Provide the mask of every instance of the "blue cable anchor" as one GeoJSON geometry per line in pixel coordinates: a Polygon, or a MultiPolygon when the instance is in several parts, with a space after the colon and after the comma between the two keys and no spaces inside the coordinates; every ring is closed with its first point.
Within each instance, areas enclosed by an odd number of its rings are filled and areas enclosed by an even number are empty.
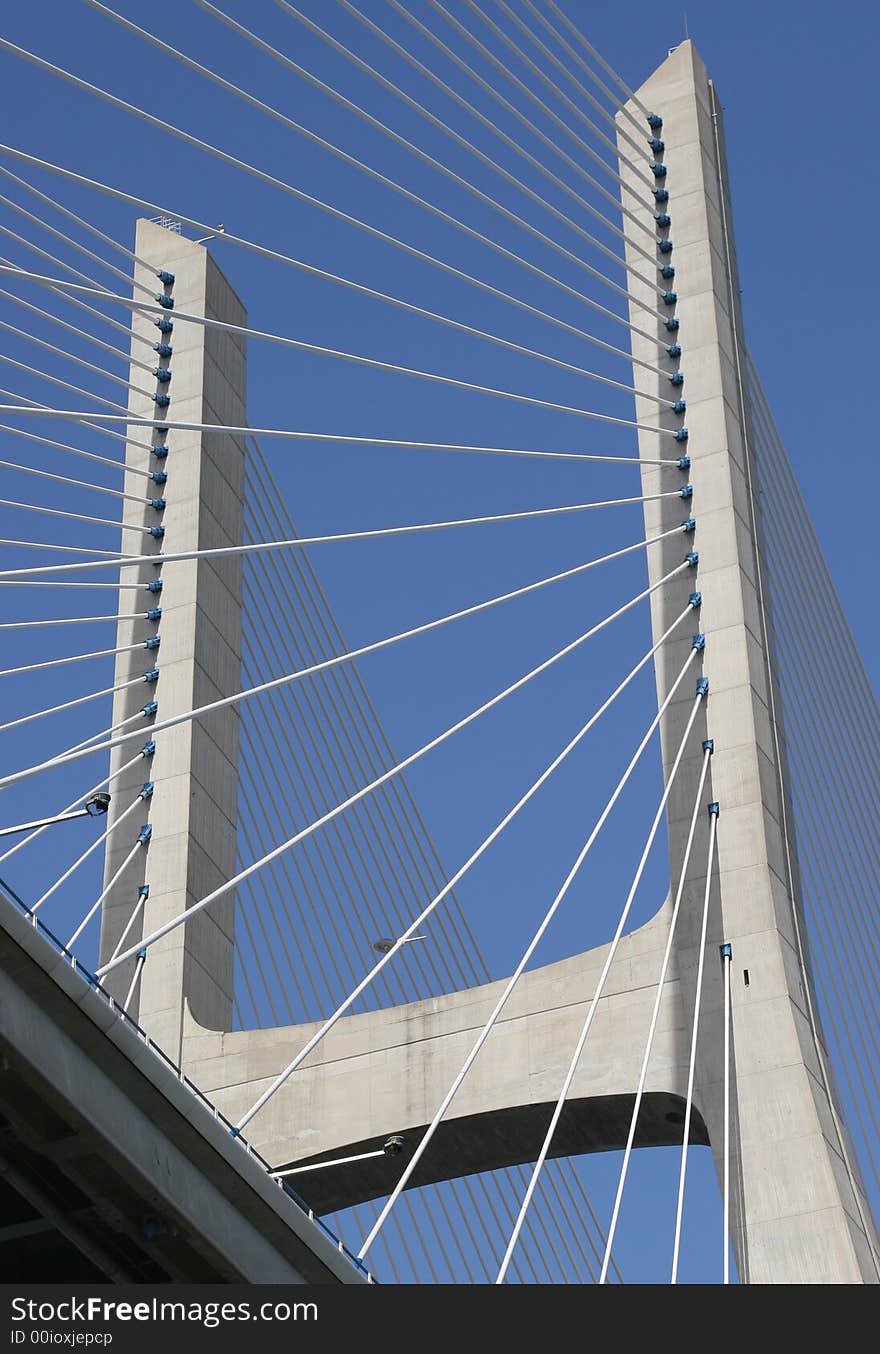
{"type": "Polygon", "coordinates": [[[159,524],[150,527],[149,532],[150,535],[157,539],[164,537],[165,533],[165,528],[163,524],[159,524]]]}
{"type": "Polygon", "coordinates": [[[145,845],[150,841],[152,834],[152,825],[148,823],[141,828],[137,839],[138,843],[145,845]]]}
{"type": "Polygon", "coordinates": [[[168,478],[167,470],[158,470],[150,472],[150,479],[154,482],[161,485],[166,483],[168,478]]]}
{"type": "Polygon", "coordinates": [[[151,581],[145,585],[147,590],[151,593],[156,594],[161,592],[163,588],[163,580],[160,578],[151,581]]]}
{"type": "Polygon", "coordinates": [[[690,499],[693,495],[693,487],[690,483],[680,488],[679,495],[682,499],[690,499]]]}
{"type": "Polygon", "coordinates": [[[672,406],[673,412],[677,414],[683,414],[687,408],[686,399],[680,398],[675,400],[672,406]]]}
{"type": "Polygon", "coordinates": [[[674,359],[679,358],[682,354],[682,350],[681,345],[676,342],[666,347],[667,355],[674,359]]]}
{"type": "Polygon", "coordinates": [[[704,650],[706,645],[706,638],[704,633],[698,633],[692,637],[692,649],[693,649],[699,652],[704,650]]]}
{"type": "Polygon", "coordinates": [[[143,647],[148,650],[155,650],[160,647],[161,637],[157,634],[149,637],[143,642],[143,647]]]}
{"type": "Polygon", "coordinates": [[[697,609],[701,606],[702,600],[702,593],[698,591],[690,593],[689,603],[692,608],[697,609]]]}
{"type": "Polygon", "coordinates": [[[676,270],[673,264],[664,264],[660,269],[661,278],[670,279],[674,278],[676,270]]]}
{"type": "Polygon", "coordinates": [[[661,129],[663,125],[663,120],[661,116],[653,112],[646,114],[646,119],[650,128],[654,131],[657,131],[661,129]]]}
{"type": "Polygon", "coordinates": [[[152,345],[153,349],[161,358],[166,359],[171,358],[173,354],[173,349],[171,345],[163,342],[158,342],[152,345]]]}
{"type": "Polygon", "coordinates": [[[691,457],[686,455],[678,459],[677,465],[680,470],[685,471],[691,468],[691,457]]]}
{"type": "Polygon", "coordinates": [[[697,679],[695,691],[695,695],[706,696],[709,692],[710,686],[708,677],[701,677],[697,679]]]}
{"type": "Polygon", "coordinates": [[[669,193],[667,189],[662,187],[658,188],[655,187],[652,191],[656,201],[659,203],[666,203],[669,199],[669,193]]]}
{"type": "Polygon", "coordinates": [[[684,442],[688,440],[689,435],[687,427],[683,427],[674,432],[674,439],[678,442],[684,442]]]}
{"type": "Polygon", "coordinates": [[[174,325],[171,319],[164,316],[159,316],[154,319],[153,323],[159,330],[162,334],[167,334],[173,331],[174,325]]]}
{"type": "Polygon", "coordinates": [[[710,755],[714,753],[714,739],[709,738],[703,741],[702,746],[703,752],[708,751],[710,755]]]}
{"type": "Polygon", "coordinates": [[[685,534],[692,534],[696,528],[696,519],[692,518],[689,518],[682,522],[682,528],[685,534]]]}
{"type": "Polygon", "coordinates": [[[173,309],[175,304],[174,299],[166,294],[162,293],[154,295],[156,302],[165,309],[173,309]]]}
{"type": "Polygon", "coordinates": [[[156,392],[152,397],[154,402],[158,407],[165,408],[170,404],[171,398],[166,392],[156,392]]]}
{"type": "Polygon", "coordinates": [[[157,606],[149,609],[146,614],[146,618],[152,622],[157,623],[161,620],[162,614],[162,608],[157,606]]]}
{"type": "Polygon", "coordinates": [[[167,500],[163,497],[155,497],[150,500],[150,505],[154,510],[159,512],[164,511],[167,506],[167,500]]]}
{"type": "Polygon", "coordinates": [[[159,677],[159,667],[154,667],[143,674],[143,681],[149,684],[156,682],[159,677]]]}
{"type": "Polygon", "coordinates": [[[156,714],[158,707],[158,702],[154,700],[147,703],[142,709],[142,713],[144,717],[149,718],[156,714]]]}
{"type": "Polygon", "coordinates": [[[175,276],[174,274],[163,269],[157,270],[156,276],[164,286],[173,286],[175,281],[175,276]]]}
{"type": "Polygon", "coordinates": [[[684,374],[680,371],[676,371],[668,374],[668,379],[673,386],[681,386],[684,382],[684,374]]]}
{"type": "Polygon", "coordinates": [[[153,369],[152,373],[160,383],[170,383],[172,376],[172,372],[167,367],[158,366],[153,369]]]}
{"type": "Polygon", "coordinates": [[[664,324],[668,331],[673,332],[677,331],[680,327],[680,323],[678,318],[674,316],[665,318],[664,324]]]}
{"type": "Polygon", "coordinates": [[[156,749],[156,745],[155,741],[151,739],[144,746],[141,750],[141,756],[145,758],[149,758],[153,756],[156,749]]]}
{"type": "Polygon", "coordinates": [[[665,143],[662,139],[652,136],[648,141],[650,149],[656,154],[662,154],[665,149],[665,143]]]}
{"type": "Polygon", "coordinates": [[[145,801],[151,797],[154,791],[154,783],[151,781],[146,781],[139,792],[139,797],[145,801]]]}
{"type": "Polygon", "coordinates": [[[708,805],[708,811],[711,816],[719,817],[720,811],[720,806],[718,801],[714,801],[708,805]]]}
{"type": "MultiPolygon", "coordinates": [[[[153,443],[151,449],[152,453],[157,459],[162,460],[167,457],[169,449],[165,443],[153,443]]],[[[156,431],[162,431],[161,429],[157,428],[156,431]]],[[[162,472],[154,472],[158,473],[162,472]]]]}
{"type": "Polygon", "coordinates": [[[650,167],[656,179],[660,179],[665,178],[667,174],[667,167],[661,162],[653,160],[650,167]]]}
{"type": "Polygon", "coordinates": [[[685,562],[692,568],[696,568],[699,563],[699,553],[695,551],[690,551],[685,557],[685,562]]]}

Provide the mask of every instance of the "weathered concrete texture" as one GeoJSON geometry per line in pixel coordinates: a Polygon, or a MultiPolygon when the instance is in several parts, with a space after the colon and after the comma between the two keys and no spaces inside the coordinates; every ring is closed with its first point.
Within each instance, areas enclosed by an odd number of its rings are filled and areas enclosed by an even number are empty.
{"type": "MultiPolygon", "coordinates": [[[[708,981],[702,1005],[696,1094],[720,1165],[722,1036],[717,942],[731,941],[737,1150],[733,1232],[741,1276],[753,1283],[877,1282],[877,1272],[863,1231],[860,1210],[842,1159],[842,1143],[831,1113],[807,1003],[789,877],[798,885],[793,843],[784,841],[778,762],[771,720],[769,676],[760,613],[759,583],[735,346],[737,293],[731,241],[725,240],[719,160],[722,141],[705,67],[689,41],[677,48],[637,94],[643,105],[662,115],[670,227],[675,275],[680,332],[673,335],[657,322],[660,343],[681,342],[687,415],[694,493],[702,629],[707,635],[704,670],[711,680],[705,732],[716,740],[708,798],[719,800],[718,881],[712,900],[708,981]]],[[[700,868],[691,872],[678,955],[683,1001],[692,1008],[700,868]]],[[[698,761],[687,763],[668,816],[672,865],[682,859],[688,803],[692,802],[698,761]]],[[[673,758],[691,694],[674,702],[662,733],[665,765],[673,758]]],[[[681,665],[683,643],[667,643],[657,662],[657,692],[662,699],[681,665]]],[[[675,589],[663,589],[651,599],[655,634],[668,625],[681,606],[675,589]]],[[[669,527],[682,517],[679,505],[657,502],[644,508],[649,535],[669,527]]],[[[676,538],[648,555],[652,581],[678,561],[680,546],[676,538]]],[[[657,307],[654,290],[632,278],[632,322],[647,327],[640,301],[657,307]]],[[[675,442],[656,434],[639,433],[642,457],[674,454],[675,442]]],[[[639,420],[674,429],[681,420],[671,413],[658,420],[653,402],[636,399],[639,420]]],[[[644,260],[632,246],[649,238],[627,219],[628,261],[644,273],[644,260]]],[[[646,495],[667,486],[669,473],[645,464],[642,478],[646,495]]],[[[670,397],[673,386],[638,369],[640,388],[670,397]]],[[[634,357],[656,362],[657,345],[633,333],[634,357]]],[[[632,183],[632,172],[621,162],[621,174],[632,183]]],[[[646,225],[653,226],[650,213],[639,208],[646,225]]],[[[670,357],[664,364],[670,372],[680,365],[670,357]]],[[[697,840],[697,862],[706,847],[697,840]]],[[[628,110],[644,121],[634,103],[628,110]]]]}
{"type": "MultiPolygon", "coordinates": [[[[234,874],[237,771],[237,713],[228,709],[217,716],[158,734],[154,759],[140,762],[114,784],[111,821],[122,812],[147,778],[156,785],[148,810],[153,835],[142,859],[137,858],[105,902],[101,934],[101,962],[108,960],[138,900],[138,885],[149,884],[149,899],[126,940],[127,947],[234,874]]],[[[140,220],[136,237],[135,297],[148,300],[163,289],[174,297],[175,309],[163,313],[175,323],[172,334],[160,335],[152,315],[133,312],[132,357],[172,370],[171,386],[161,385],[133,364],[132,383],[171,394],[170,420],[245,425],[245,351],[242,337],[175,319],[178,310],[246,325],[246,312],[205,248],[149,221],[140,220]],[[149,346],[162,339],[173,346],[172,358],[160,358],[149,346]],[[154,273],[160,268],[175,274],[174,285],[164,288],[154,273]]],[[[161,604],[162,622],[119,622],[119,646],[159,633],[161,648],[118,656],[117,684],[158,665],[161,674],[155,687],[139,684],[116,696],[112,721],[118,724],[155,697],[160,720],[240,689],[241,568],[239,559],[175,563],[162,567],[162,594],[123,592],[123,613],[161,604]]],[[[126,528],[165,524],[163,542],[135,529],[122,531],[126,552],[164,549],[171,552],[241,543],[243,531],[244,444],[230,435],[131,429],[126,464],[136,469],[167,470],[167,484],[150,486],[140,475],[126,474],[125,488],[130,494],[166,497],[164,512],[126,502],[126,528]],[[161,460],[148,450],[151,443],[167,444],[168,456],[161,460]]],[[[216,1029],[231,1026],[234,919],[234,899],[229,895],[151,948],[131,1012],[170,1055],[179,1058],[184,996],[199,1020],[216,1029]]],[[[105,880],[110,878],[130,848],[147,813],[136,814],[112,837],[105,864],[105,880]]],[[[161,416],[150,398],[131,392],[129,411],[139,417],[161,416]]],[[[109,986],[118,995],[127,993],[133,962],[110,975],[109,986]]],[[[114,751],[112,770],[129,760],[138,745],[127,744],[114,751]]],[[[160,575],[152,564],[139,572],[143,583],[160,575]]],[[[122,581],[135,582],[139,571],[127,569],[122,581]]]]}

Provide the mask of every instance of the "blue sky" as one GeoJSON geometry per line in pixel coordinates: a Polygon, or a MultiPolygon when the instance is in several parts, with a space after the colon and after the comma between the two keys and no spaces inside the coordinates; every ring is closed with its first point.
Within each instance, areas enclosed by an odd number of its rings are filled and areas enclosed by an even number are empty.
{"type": "MultiPolygon", "coordinates": [[[[838,6],[831,30],[825,6],[689,4],[686,23],[716,83],[724,109],[747,337],[870,673],[880,670],[875,626],[877,457],[868,417],[873,309],[866,285],[878,207],[870,93],[875,75],[867,6],[838,6]]],[[[466,320],[626,381],[624,365],[448,278],[0,52],[4,90],[17,115],[6,120],[5,140],[113,185],[466,320]]],[[[625,347],[626,330],[597,319],[571,300],[155,53],[83,4],[39,0],[6,14],[2,33],[245,159],[625,347]]],[[[382,450],[370,455],[319,444],[297,450],[267,440],[264,447],[302,533],[501,511],[638,493],[634,470],[382,450]]],[[[388,545],[325,547],[314,558],[351,646],[602,553],[642,535],[638,507],[553,524],[517,524],[388,545]]],[[[633,454],[633,432],[406,380],[254,343],[250,351],[250,419],[256,425],[633,454]]],[[[406,752],[642,588],[643,564],[634,560],[429,639],[374,660],[363,669],[395,748],[406,752]]],[[[446,862],[454,868],[509,804],[511,784],[523,789],[650,642],[642,613],[489,721],[424,764],[411,779],[446,862]]],[[[628,400],[586,383],[218,244],[217,253],[257,327],[628,417],[628,400]]],[[[462,895],[495,975],[508,971],[609,791],[608,768],[648,720],[649,677],[561,774],[541,807],[525,816],[517,837],[482,866],[462,895]]],[[[268,59],[189,2],[155,16],[122,0],[118,9],[431,199],[611,305],[588,278],[268,59]]],[[[226,9],[573,249],[572,237],[265,1],[226,9]]],[[[641,768],[619,822],[600,840],[591,870],[539,956],[548,961],[607,938],[619,905],[621,845],[630,874],[660,785],[656,757],[641,768]]],[[[587,9],[568,0],[563,6],[622,76],[636,86],[684,35],[684,16],[655,4],[587,9]]],[[[336,7],[311,1],[302,7],[488,151],[497,147],[336,7]]],[[[83,189],[63,188],[61,200],[122,242],[131,241],[134,211],[83,189]]],[[[652,914],[669,873],[660,850],[640,894],[638,921],[652,914]]],[[[19,760],[80,735],[48,724],[12,750],[19,760]]],[[[22,514],[7,534],[91,543],[71,525],[42,533],[22,514]]],[[[376,0],[363,6],[401,40],[412,31],[376,0]]],[[[1,383],[47,401],[46,387],[4,368],[1,383]]],[[[17,887],[37,890],[54,860],[21,867],[17,887]]],[[[58,598],[6,598],[8,611],[37,605],[58,615],[58,598]]],[[[96,512],[94,497],[74,493],[38,498],[96,512]]],[[[30,681],[9,692],[12,712],[34,706],[30,681]]],[[[0,252],[30,267],[34,257],[0,236],[0,252]]],[[[692,1233],[693,1277],[712,1278],[699,1262],[702,1233],[692,1233]]],[[[100,684],[94,668],[68,679],[84,692],[100,684]]],[[[36,657],[61,652],[57,637],[33,642],[36,657]]],[[[55,677],[38,687],[48,702],[63,699],[55,677]]],[[[34,785],[23,796],[36,815],[45,792],[34,785]]],[[[34,453],[40,465],[72,473],[50,453],[34,453]]],[[[40,365],[35,349],[16,343],[13,356],[40,365]]],[[[22,443],[4,436],[4,456],[21,458],[22,443]]],[[[82,736],[101,727],[98,712],[83,716],[82,736]]],[[[69,367],[53,362],[47,369],[78,382],[69,367]]],[[[2,224],[22,229],[4,206],[2,224]]],[[[52,193],[57,179],[33,178],[52,193]]]]}

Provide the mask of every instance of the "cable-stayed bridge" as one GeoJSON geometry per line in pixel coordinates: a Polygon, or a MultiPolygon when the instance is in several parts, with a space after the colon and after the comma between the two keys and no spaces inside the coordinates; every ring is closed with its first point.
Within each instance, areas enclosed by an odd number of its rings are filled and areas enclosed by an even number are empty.
{"type": "Polygon", "coordinates": [[[21,1276],[416,1282],[876,1282],[876,839],[863,806],[876,774],[877,707],[744,339],[719,104],[690,41],[632,91],[557,3],[229,8],[200,1],[175,35],[150,29],[126,6],[78,6],[117,54],[112,71],[0,42],[34,89],[106,120],[133,159],[100,172],[26,143],[0,147],[4,359],[4,686],[4,984],[4,1246],[21,1276]],[[175,108],[174,79],[199,89],[198,104],[175,108]],[[339,628],[324,586],[350,614],[339,628]]]}

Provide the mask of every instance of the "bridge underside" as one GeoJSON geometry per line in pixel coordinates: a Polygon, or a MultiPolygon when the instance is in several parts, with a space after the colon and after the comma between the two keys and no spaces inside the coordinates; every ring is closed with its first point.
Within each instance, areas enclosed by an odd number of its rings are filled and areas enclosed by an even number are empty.
{"type": "Polygon", "coordinates": [[[0,903],[0,1266],[5,1281],[315,1283],[363,1282],[365,1276],[341,1254],[333,1241],[230,1136],[228,1129],[106,997],[92,987],[4,897],[0,903]]]}

